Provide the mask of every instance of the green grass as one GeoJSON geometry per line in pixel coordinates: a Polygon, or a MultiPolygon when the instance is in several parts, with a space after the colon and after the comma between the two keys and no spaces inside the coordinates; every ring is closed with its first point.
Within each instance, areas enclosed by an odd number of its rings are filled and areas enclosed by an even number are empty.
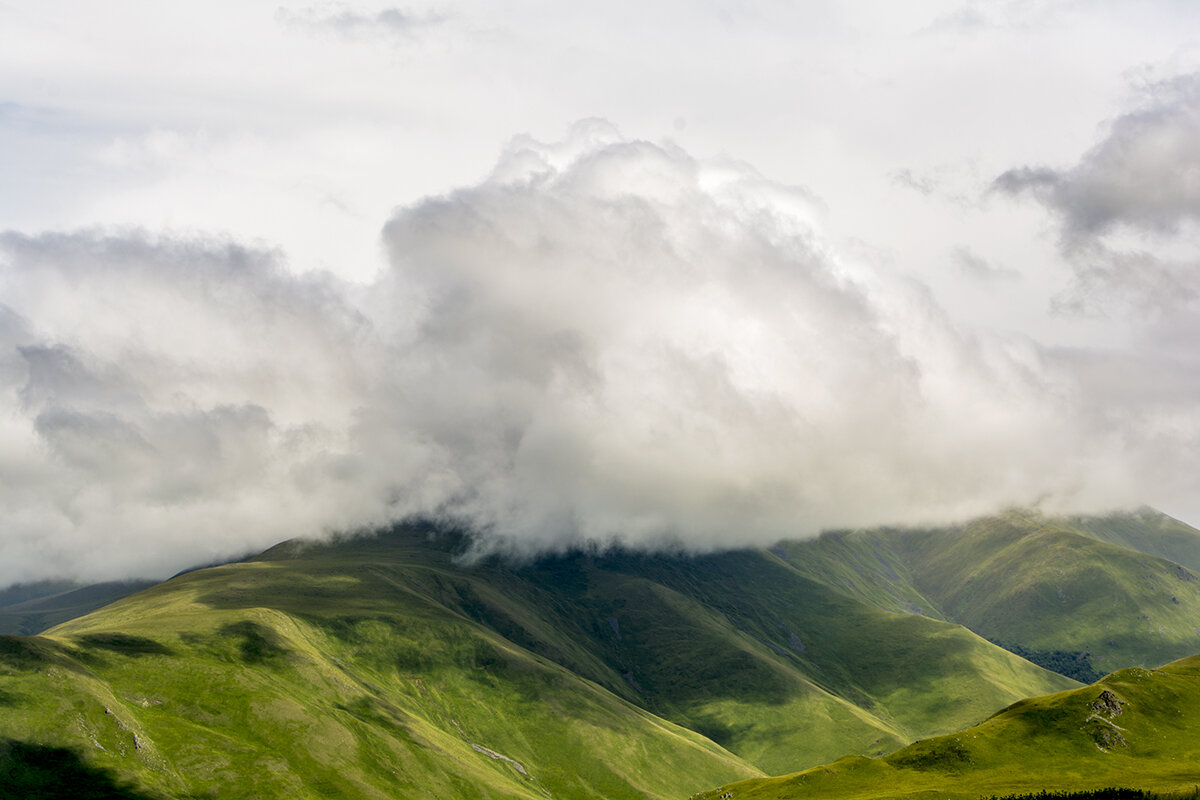
{"type": "Polygon", "coordinates": [[[784,543],[777,552],[797,569],[843,593],[885,609],[913,611],[959,623],[983,636],[1062,667],[1079,678],[1134,665],[1153,666],[1200,651],[1200,576],[1156,553],[1200,554],[1200,532],[1147,508],[1136,513],[1096,518],[1055,519],[1028,512],[1013,512],[950,528],[919,530],[876,530],[829,534],[811,542],[784,543]]]}
{"type": "Polygon", "coordinates": [[[237,564],[184,576],[38,637],[0,639],[4,706],[0,734],[19,742],[77,750],[89,765],[136,782],[142,790],[164,797],[545,797],[663,797],[757,771],[701,737],[655,717],[555,664],[510,643],[438,601],[436,570],[379,567],[368,557],[326,560],[237,564]],[[423,580],[435,589],[432,598],[417,588],[423,580]]]}
{"type": "Polygon", "coordinates": [[[1200,571],[1200,532],[1188,525],[1148,507],[1144,507],[1136,511],[1097,516],[1085,516],[1073,517],[1067,521],[1080,532],[1104,542],[1173,561],[1193,571],[1200,571]]]}
{"type": "Polygon", "coordinates": [[[1080,792],[1118,786],[1140,789],[1168,796],[1193,797],[1198,780],[1195,764],[1200,763],[1200,660],[1199,656],[1178,661],[1156,670],[1134,668],[1120,671],[1091,686],[1019,702],[980,724],[954,734],[923,740],[877,760],[851,756],[824,766],[781,777],[740,782],[704,793],[698,800],[731,796],[740,800],[799,800],[877,798],[945,798],[949,800],[1042,792],[1080,792]]]}
{"type": "Polygon", "coordinates": [[[81,762],[73,751],[63,748],[46,747],[11,741],[0,740],[0,788],[6,797],[20,798],[24,800],[57,800],[68,797],[72,800],[154,800],[123,783],[104,770],[92,768],[81,762]]]}
{"type": "Polygon", "coordinates": [[[1018,698],[1074,685],[988,643],[961,627],[926,618],[889,613],[830,590],[766,551],[693,558],[577,554],[516,567],[495,561],[466,567],[454,561],[458,537],[410,527],[384,536],[320,545],[284,544],[251,561],[188,573],[34,637],[0,638],[0,737],[28,746],[70,749],[83,765],[158,797],[419,798],[601,798],[681,797],[732,780],[802,768],[847,753],[887,753],[909,740],[973,723],[1018,698]]]}

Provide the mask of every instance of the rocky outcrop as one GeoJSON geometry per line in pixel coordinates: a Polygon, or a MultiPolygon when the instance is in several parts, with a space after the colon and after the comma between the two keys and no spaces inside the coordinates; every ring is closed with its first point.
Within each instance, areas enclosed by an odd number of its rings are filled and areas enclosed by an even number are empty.
{"type": "Polygon", "coordinates": [[[1105,689],[1090,706],[1093,712],[1102,715],[1110,720],[1122,714],[1125,703],[1120,697],[1110,690],[1105,689]]]}

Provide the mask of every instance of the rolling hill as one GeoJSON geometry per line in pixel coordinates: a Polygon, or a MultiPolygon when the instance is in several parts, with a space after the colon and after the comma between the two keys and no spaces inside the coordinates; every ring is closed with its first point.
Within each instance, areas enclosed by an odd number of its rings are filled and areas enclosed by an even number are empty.
{"type": "Polygon", "coordinates": [[[1020,698],[1074,686],[946,621],[881,610],[808,578],[770,551],[742,551],[699,557],[578,553],[517,566],[494,561],[467,566],[456,560],[462,537],[426,526],[406,526],[381,535],[326,544],[286,543],[248,561],[187,573],[33,637],[0,637],[0,737],[7,742],[8,775],[27,774],[41,752],[70,752],[89,773],[149,797],[678,797],[733,780],[800,769],[848,753],[883,754],[915,738],[955,730],[1020,698]]]}
{"type": "Polygon", "coordinates": [[[1200,779],[1200,655],[1152,670],[1134,668],[1118,671],[1087,687],[1019,702],[980,724],[953,734],[920,741],[882,758],[846,757],[828,765],[777,778],[739,782],[704,793],[694,800],[797,800],[934,797],[950,800],[1059,791],[1077,792],[1118,786],[1142,789],[1166,796],[1195,797],[1200,779]]]}
{"type": "Polygon", "coordinates": [[[1155,666],[1200,651],[1200,577],[1185,565],[1165,559],[1166,552],[1184,558],[1200,550],[1200,531],[1146,508],[1138,512],[1091,518],[1052,518],[1029,512],[1013,512],[941,529],[885,529],[827,534],[813,541],[783,543],[774,551],[809,578],[883,609],[916,613],[955,622],[1043,664],[1074,665],[1077,679],[1094,680],[1101,673],[1131,666],[1155,666]]]}

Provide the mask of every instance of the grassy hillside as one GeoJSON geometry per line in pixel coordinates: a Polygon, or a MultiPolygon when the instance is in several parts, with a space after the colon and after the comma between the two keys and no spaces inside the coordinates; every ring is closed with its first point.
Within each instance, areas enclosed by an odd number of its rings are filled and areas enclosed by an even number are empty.
{"type": "Polygon", "coordinates": [[[1072,517],[1066,521],[1083,533],[1104,542],[1173,561],[1191,570],[1200,572],[1200,531],[1182,522],[1153,509],[1145,507],[1136,511],[1098,516],[1087,516],[1072,517]]]}
{"type": "Polygon", "coordinates": [[[770,550],[803,575],[847,595],[879,608],[897,613],[915,614],[945,620],[945,616],[936,602],[923,594],[916,584],[902,544],[906,530],[885,528],[850,532],[842,531],[825,533],[814,539],[783,541],[770,550]]]}
{"type": "Polygon", "coordinates": [[[970,524],[950,538],[914,533],[902,540],[918,586],[936,601],[947,616],[989,638],[1041,650],[1086,651],[1092,654],[1092,663],[1102,672],[1132,665],[1155,666],[1200,650],[1200,577],[1173,562],[1087,538],[1063,522],[1013,514],[970,524]]]}
{"type": "Polygon", "coordinates": [[[329,797],[678,797],[737,778],[793,770],[850,752],[885,753],[909,740],[973,722],[1020,697],[1070,685],[953,625],[872,608],[805,578],[771,553],[745,552],[697,559],[575,555],[514,568],[497,562],[464,567],[453,561],[456,537],[409,527],[386,536],[320,546],[284,545],[247,562],[188,573],[35,637],[0,637],[0,738],[17,754],[68,747],[88,769],[151,796],[329,797]]]}
{"type": "MultiPolygon", "coordinates": [[[[880,612],[806,579],[779,559],[763,551],[741,551],[700,558],[649,557],[626,554],[549,558],[515,570],[497,562],[459,570],[444,555],[437,582],[422,584],[422,591],[522,647],[566,667],[638,705],[700,732],[769,773],[849,752],[886,752],[917,736],[949,730],[979,719],[1035,687],[1061,688],[1071,683],[1039,670],[958,627],[919,618],[880,612]]],[[[396,561],[396,540],[367,539],[283,555],[310,571],[341,563],[396,561]]],[[[407,572],[429,554],[420,549],[404,556],[407,572]]]]}
{"type": "Polygon", "coordinates": [[[669,724],[401,587],[383,603],[363,592],[357,577],[336,571],[310,573],[248,563],[192,574],[122,602],[104,614],[76,621],[50,637],[0,639],[0,660],[11,674],[4,679],[0,736],[20,743],[76,749],[90,767],[106,770],[153,796],[349,798],[434,797],[661,797],[756,771],[696,734],[669,724]],[[269,607],[272,595],[306,607],[303,617],[269,607]]]}
{"type": "Polygon", "coordinates": [[[738,800],[802,800],[876,798],[973,798],[1053,791],[1081,791],[1113,786],[1131,787],[1171,795],[1192,797],[1200,779],[1195,766],[1200,762],[1200,659],[1199,655],[1153,670],[1134,668],[1119,671],[1088,687],[1018,702],[979,725],[954,734],[923,740],[882,758],[847,757],[825,766],[781,777],[740,782],[704,793],[698,800],[734,797],[738,800]]]}
{"type": "Polygon", "coordinates": [[[1101,518],[1055,519],[1031,513],[1013,512],[951,528],[924,530],[877,530],[826,535],[815,541],[782,544],[780,553],[798,569],[840,591],[883,608],[921,613],[957,622],[986,637],[1045,663],[1089,665],[1098,673],[1133,665],[1155,666],[1200,650],[1200,578],[1189,569],[1160,557],[1100,540],[1104,538],[1161,552],[1182,552],[1190,540],[1200,541],[1200,532],[1150,510],[1101,518]]]}

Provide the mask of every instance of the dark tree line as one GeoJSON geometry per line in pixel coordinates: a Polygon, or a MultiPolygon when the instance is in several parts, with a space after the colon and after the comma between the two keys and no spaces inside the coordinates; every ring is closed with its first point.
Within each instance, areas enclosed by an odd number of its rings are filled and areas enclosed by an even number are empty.
{"type": "Polygon", "coordinates": [[[1045,650],[1034,650],[1014,643],[992,640],[991,642],[1043,668],[1084,683],[1093,683],[1104,676],[1095,670],[1091,662],[1091,654],[1083,651],[1045,650]]]}

